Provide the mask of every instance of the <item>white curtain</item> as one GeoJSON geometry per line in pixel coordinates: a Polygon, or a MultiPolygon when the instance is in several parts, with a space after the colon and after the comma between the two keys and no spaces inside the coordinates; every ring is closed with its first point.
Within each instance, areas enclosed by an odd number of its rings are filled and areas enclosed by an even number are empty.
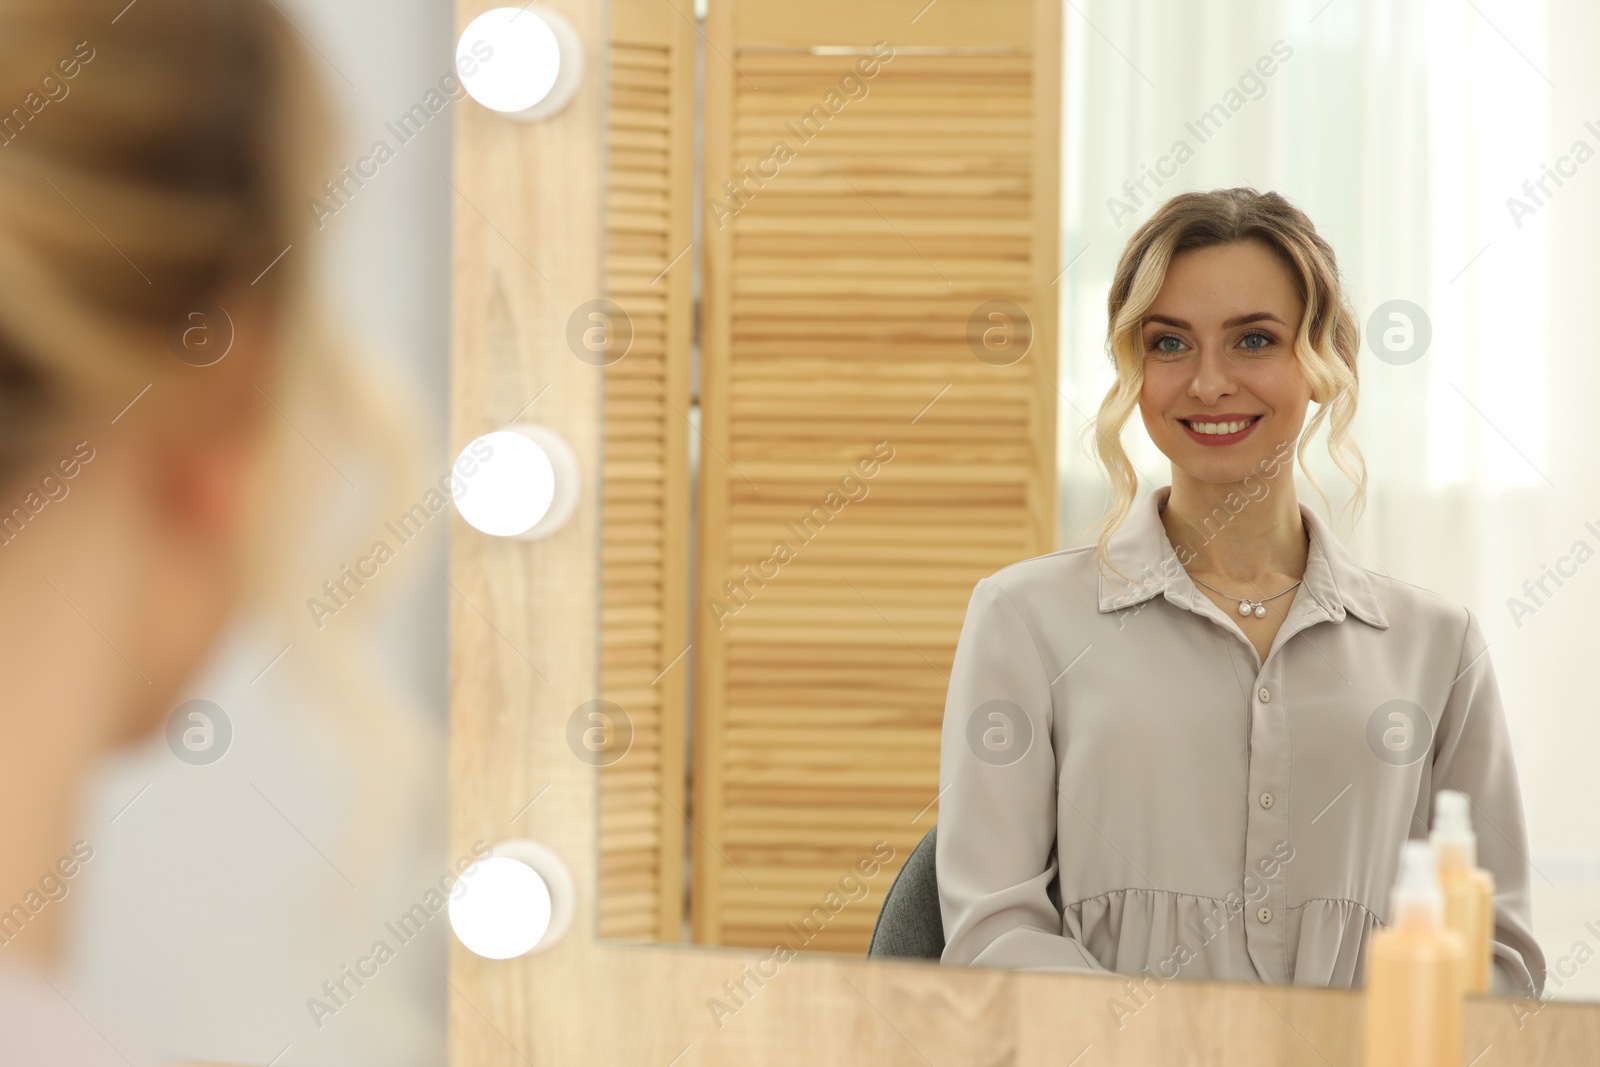
{"type": "MultiPolygon", "coordinates": [[[[1301,472],[1300,499],[1330,519],[1368,566],[1471,607],[1482,621],[1510,719],[1532,840],[1534,916],[1556,997],[1600,997],[1600,967],[1576,963],[1576,942],[1600,950],[1600,880],[1600,837],[1592,813],[1600,808],[1600,721],[1590,679],[1600,600],[1600,471],[1596,464],[1596,350],[1586,337],[1585,314],[1600,290],[1600,157],[1600,75],[1586,49],[1600,38],[1600,13],[1578,0],[1318,0],[1291,4],[1222,0],[1180,5],[1143,0],[1065,0],[1062,329],[1060,455],[1062,546],[1081,544],[1108,501],[1101,474],[1077,441],[1113,378],[1105,350],[1105,300],[1118,255],[1135,227],[1175,192],[1243,185],[1279,191],[1303,208],[1334,247],[1364,334],[1356,436],[1369,470],[1368,505],[1355,537],[1348,536],[1344,508],[1352,487],[1327,457],[1325,428],[1310,449],[1315,474],[1333,502],[1331,511],[1301,472]],[[1370,316],[1392,299],[1420,306],[1432,330],[1427,351],[1412,363],[1381,359],[1365,336],[1370,316]]],[[[1146,491],[1170,481],[1170,467],[1134,417],[1123,437],[1146,491]]]]}

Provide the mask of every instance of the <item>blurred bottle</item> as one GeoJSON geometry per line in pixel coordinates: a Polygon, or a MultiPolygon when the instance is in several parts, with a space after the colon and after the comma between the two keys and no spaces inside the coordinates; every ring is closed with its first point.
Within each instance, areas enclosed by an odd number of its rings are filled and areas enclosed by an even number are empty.
{"type": "Polygon", "coordinates": [[[1391,897],[1391,923],[1371,935],[1366,966],[1364,1064],[1368,1067],[1460,1067],[1464,948],[1461,936],[1444,924],[1443,903],[1433,848],[1427,841],[1411,840],[1402,845],[1400,875],[1391,897]]]}
{"type": "Polygon", "coordinates": [[[1441,789],[1436,795],[1435,820],[1430,839],[1436,853],[1443,900],[1445,925],[1461,934],[1465,950],[1464,982],[1466,994],[1483,994],[1489,991],[1494,923],[1494,880],[1490,872],[1476,865],[1476,837],[1471,825],[1469,800],[1463,792],[1441,789]]]}

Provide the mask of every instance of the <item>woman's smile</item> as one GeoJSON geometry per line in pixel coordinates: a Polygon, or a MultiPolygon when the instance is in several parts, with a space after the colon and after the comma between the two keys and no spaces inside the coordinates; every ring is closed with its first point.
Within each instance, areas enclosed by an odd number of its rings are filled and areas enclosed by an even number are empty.
{"type": "Polygon", "coordinates": [[[1233,444],[1247,438],[1263,416],[1238,413],[1225,413],[1217,416],[1201,416],[1179,419],[1189,437],[1196,442],[1209,447],[1219,447],[1233,444]]]}

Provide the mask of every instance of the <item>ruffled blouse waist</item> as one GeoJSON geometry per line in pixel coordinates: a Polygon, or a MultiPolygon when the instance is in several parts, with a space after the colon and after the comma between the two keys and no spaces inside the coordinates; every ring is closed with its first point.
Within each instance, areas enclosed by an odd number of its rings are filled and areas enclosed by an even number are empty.
{"type": "Polygon", "coordinates": [[[1258,903],[1244,898],[1225,899],[1159,890],[1130,888],[1108,892],[1062,907],[1062,934],[1080,942],[1106,970],[1128,974],[1149,974],[1166,981],[1175,978],[1284,983],[1351,989],[1362,984],[1367,937],[1380,920],[1363,905],[1347,899],[1314,898],[1287,910],[1282,943],[1264,939],[1253,959],[1248,942],[1249,925],[1258,922],[1258,903]]]}

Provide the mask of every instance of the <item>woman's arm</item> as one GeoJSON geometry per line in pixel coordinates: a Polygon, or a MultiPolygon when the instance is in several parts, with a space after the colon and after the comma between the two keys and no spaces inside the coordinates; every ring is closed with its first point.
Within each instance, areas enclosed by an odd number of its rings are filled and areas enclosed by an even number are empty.
{"type": "Polygon", "coordinates": [[[1477,617],[1467,608],[1467,622],[1456,676],[1440,721],[1438,743],[1433,765],[1431,790],[1452,789],[1466,793],[1472,805],[1479,865],[1492,873],[1495,881],[1495,911],[1493,992],[1532,996],[1542,994],[1546,972],[1545,958],[1532,933],[1528,845],[1520,789],[1495,673],[1477,617]]]}
{"type": "Polygon", "coordinates": [[[1057,826],[1056,762],[1051,742],[1052,708],[1050,681],[1033,637],[1004,590],[989,577],[975,585],[958,640],[944,712],[940,770],[941,799],[936,850],[936,871],[946,945],[942,964],[1106,971],[1079,941],[1062,935],[1062,918],[1048,892],[1057,870],[1054,849],[1057,826]]]}

